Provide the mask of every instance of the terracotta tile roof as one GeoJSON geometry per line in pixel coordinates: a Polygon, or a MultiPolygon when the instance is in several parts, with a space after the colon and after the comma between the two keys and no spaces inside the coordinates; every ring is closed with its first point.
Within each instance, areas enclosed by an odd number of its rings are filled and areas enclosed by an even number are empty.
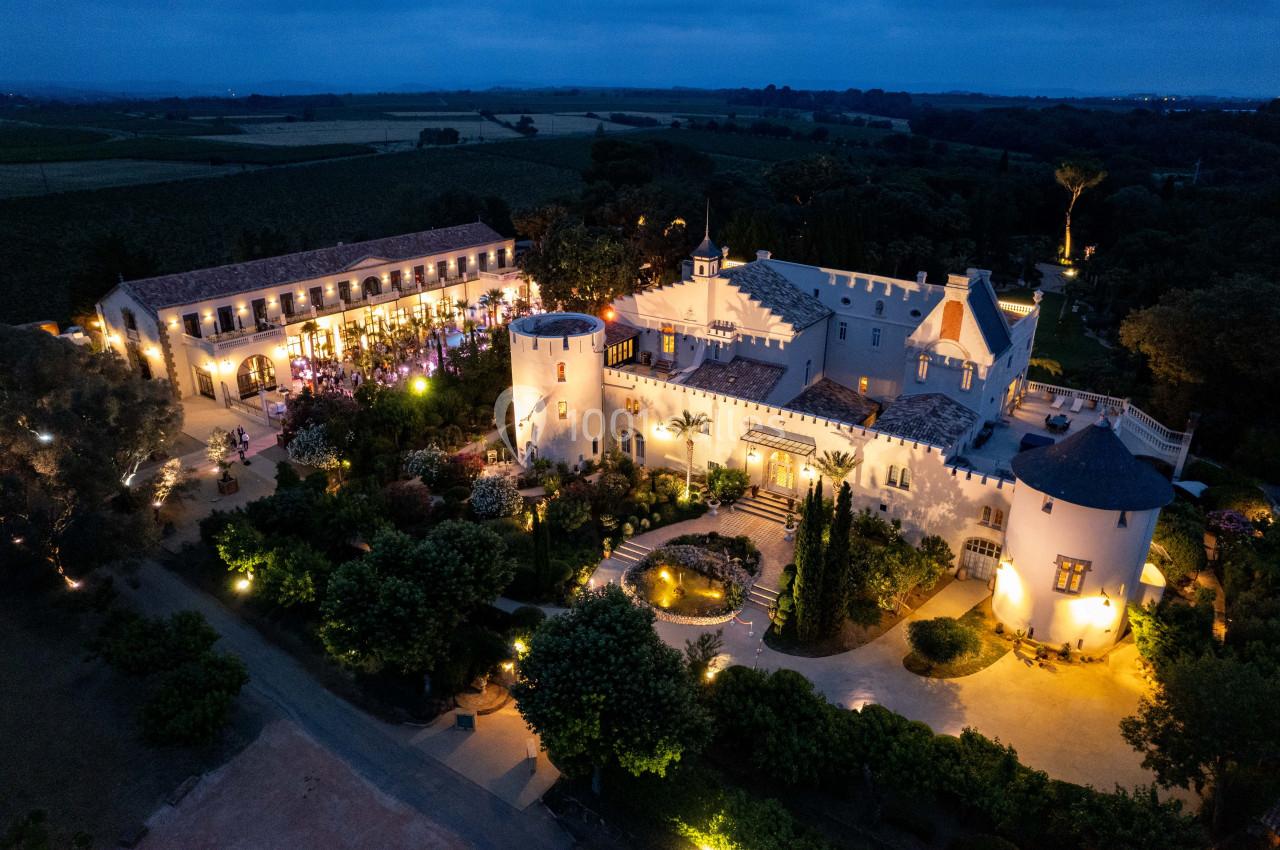
{"type": "Polygon", "coordinates": [[[924,393],[899,396],[887,406],[877,419],[873,427],[877,431],[910,440],[919,441],[946,448],[956,443],[977,421],[977,414],[968,408],[945,395],[937,393],[924,393]]]}
{"type": "Polygon", "coordinates": [[[640,329],[621,322],[607,322],[605,334],[605,342],[606,346],[611,346],[639,335],[640,329]]]}
{"type": "Polygon", "coordinates": [[[832,311],[815,298],[799,289],[788,279],[760,261],[755,261],[738,267],[726,270],[724,274],[732,285],[797,330],[805,328],[831,315],[832,311]]]}
{"type": "Polygon", "coordinates": [[[755,401],[764,401],[785,372],[784,367],[745,358],[737,357],[728,363],[707,360],[680,382],[684,385],[755,401]]]}
{"type": "Polygon", "coordinates": [[[503,237],[484,223],[473,223],[318,249],[246,262],[126,282],[122,285],[145,307],[153,311],[173,306],[341,273],[368,257],[394,262],[501,241],[503,237]]]}
{"type": "Polygon", "coordinates": [[[879,405],[850,388],[824,377],[811,385],[784,406],[789,409],[844,423],[860,424],[879,409],[879,405]]]}

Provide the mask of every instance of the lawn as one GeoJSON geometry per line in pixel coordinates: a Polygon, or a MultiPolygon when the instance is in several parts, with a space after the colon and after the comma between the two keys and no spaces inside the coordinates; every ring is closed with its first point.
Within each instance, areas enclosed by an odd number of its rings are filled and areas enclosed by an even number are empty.
{"type": "Polygon", "coordinates": [[[980,651],[947,664],[932,665],[912,652],[903,658],[903,664],[909,671],[925,677],[946,679],[971,675],[992,665],[1011,649],[1012,644],[995,632],[997,621],[991,608],[991,598],[989,595],[959,618],[961,622],[976,628],[981,641],[980,651]]]}
{"type": "MultiPolygon", "coordinates": [[[[1072,311],[1072,303],[1067,303],[1067,295],[1049,292],[1043,296],[1033,349],[1033,356],[1057,360],[1067,372],[1088,368],[1100,361],[1110,361],[1113,355],[1100,341],[1085,334],[1085,326],[1081,315],[1072,311]]],[[[1051,381],[1055,377],[1039,367],[1032,367],[1033,379],[1051,381]]]]}
{"type": "Polygon", "coordinates": [[[66,837],[80,830],[92,834],[95,847],[113,847],[120,836],[146,819],[182,781],[222,763],[256,735],[258,719],[238,710],[223,743],[207,748],[155,748],[142,742],[134,718],[146,695],[135,682],[110,669],[103,661],[86,661],[86,647],[96,615],[76,613],[45,598],[0,596],[0,693],[0,833],[15,819],[38,809],[46,810],[55,835],[66,837]]]}

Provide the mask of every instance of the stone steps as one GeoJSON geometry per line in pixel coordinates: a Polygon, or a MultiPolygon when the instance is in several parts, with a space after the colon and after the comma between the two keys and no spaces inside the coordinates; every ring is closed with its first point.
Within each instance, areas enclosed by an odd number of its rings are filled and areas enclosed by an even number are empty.
{"type": "Polygon", "coordinates": [[[650,547],[627,540],[613,550],[611,557],[616,560],[628,566],[635,564],[642,560],[652,551],[650,547]]]}
{"type": "Polygon", "coordinates": [[[795,513],[794,509],[789,511],[785,498],[761,490],[756,496],[744,498],[735,503],[735,510],[780,524],[784,524],[788,513],[795,513]]]}

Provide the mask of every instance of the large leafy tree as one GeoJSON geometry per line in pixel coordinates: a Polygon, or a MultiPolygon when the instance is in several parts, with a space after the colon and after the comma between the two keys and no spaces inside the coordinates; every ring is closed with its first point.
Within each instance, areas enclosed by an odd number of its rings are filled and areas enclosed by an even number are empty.
{"type": "Polygon", "coordinates": [[[633,247],[614,231],[601,228],[590,228],[580,222],[561,220],[525,258],[523,268],[525,276],[537,282],[544,306],[590,313],[597,313],[616,298],[634,291],[639,272],[639,263],[633,247]]]}
{"type": "Polygon", "coordinates": [[[128,489],[145,460],[176,437],[181,427],[181,412],[166,381],[144,381],[113,354],[99,354],[39,331],[0,326],[0,541],[0,560],[7,564],[42,564],[72,584],[77,576],[105,562],[145,546],[154,525],[128,489]]]}
{"type": "Polygon", "coordinates": [[[1157,692],[1141,700],[1136,715],[1121,720],[1121,732],[1126,741],[1143,755],[1143,766],[1155,773],[1158,782],[1165,787],[1193,787],[1199,792],[1212,787],[1214,827],[1221,828],[1233,778],[1239,768],[1254,768],[1271,763],[1280,753],[1280,715],[1274,708],[1280,701],[1280,680],[1271,669],[1228,655],[1205,654],[1198,657],[1182,656],[1161,665],[1157,692]]]}
{"type": "Polygon", "coordinates": [[[634,606],[619,586],[611,585],[585,593],[568,613],[545,622],[532,637],[512,692],[522,716],[538,734],[556,765],[567,772],[592,770],[594,787],[598,793],[604,769],[617,766],[636,776],[650,771],[662,776],[673,763],[702,744],[707,734],[707,717],[696,701],[695,688],[679,652],[665,644],[652,628],[653,612],[634,606]]]}
{"type": "Polygon", "coordinates": [[[500,538],[487,528],[464,521],[446,521],[439,525],[422,541],[391,529],[378,532],[365,556],[340,566],[329,579],[322,611],[321,637],[330,653],[344,663],[371,671],[389,668],[409,673],[430,669],[441,660],[455,629],[476,607],[495,598],[509,582],[514,571],[500,538]]]}

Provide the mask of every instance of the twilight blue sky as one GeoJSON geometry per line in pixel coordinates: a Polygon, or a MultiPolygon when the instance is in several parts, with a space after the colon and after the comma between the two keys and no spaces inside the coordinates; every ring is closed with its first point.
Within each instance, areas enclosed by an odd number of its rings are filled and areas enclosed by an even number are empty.
{"type": "Polygon", "coordinates": [[[131,81],[173,81],[192,86],[249,88],[268,81],[304,81],[334,91],[562,84],[714,87],[776,83],[802,87],[879,87],[921,90],[967,89],[1003,93],[1117,93],[1138,91],[1275,96],[1280,93],[1280,0],[745,0],[590,2],[579,0],[416,0],[0,0],[0,81],[30,80],[111,86],[131,81]]]}

